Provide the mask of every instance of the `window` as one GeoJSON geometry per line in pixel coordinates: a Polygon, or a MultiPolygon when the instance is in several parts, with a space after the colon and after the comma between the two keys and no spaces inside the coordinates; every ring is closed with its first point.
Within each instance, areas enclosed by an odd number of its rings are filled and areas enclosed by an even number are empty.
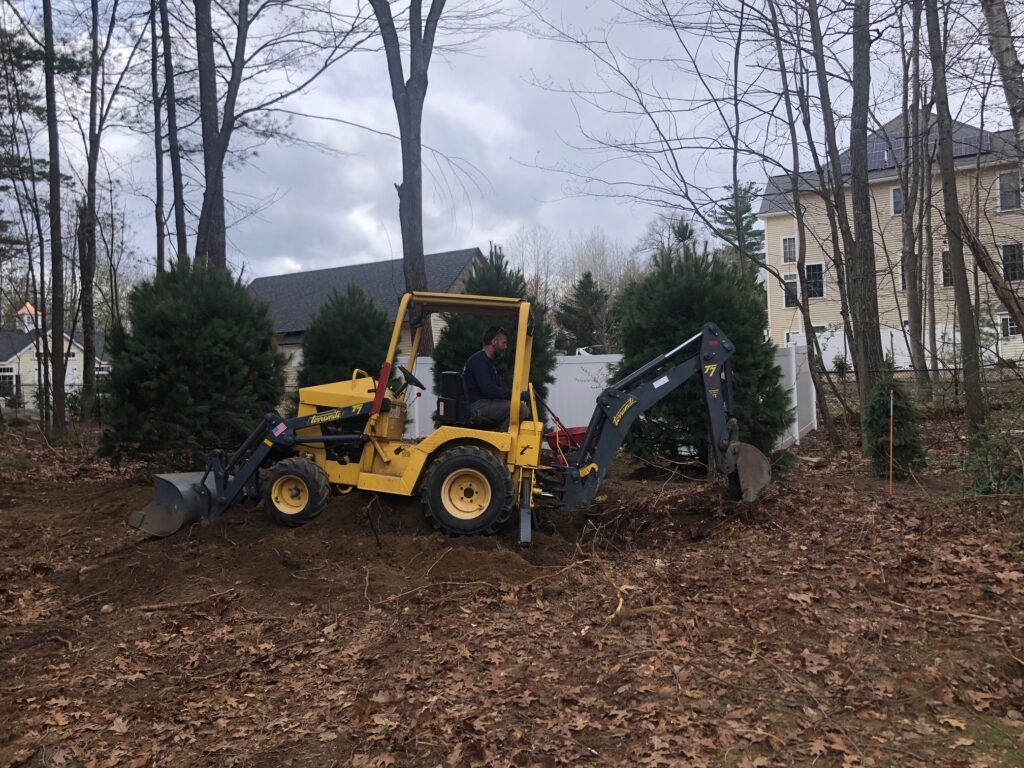
{"type": "Polygon", "coordinates": [[[902,191],[901,187],[897,186],[891,188],[891,212],[893,216],[901,215],[903,211],[903,206],[902,191]]]}
{"type": "MultiPolygon", "coordinates": [[[[808,299],[822,298],[825,296],[824,269],[823,263],[805,264],[805,280],[807,287],[808,299]]],[[[799,294],[798,280],[796,272],[783,275],[785,286],[784,307],[796,307],[799,294]]]]}
{"type": "Polygon", "coordinates": [[[782,262],[785,264],[796,263],[797,259],[796,248],[796,237],[782,237],[782,262]]]}
{"type": "Polygon", "coordinates": [[[788,308],[797,306],[797,275],[794,273],[783,275],[785,284],[784,306],[788,308]]]}
{"type": "Polygon", "coordinates": [[[16,374],[13,366],[0,366],[0,397],[13,397],[16,393],[16,374]]]}
{"type": "Polygon", "coordinates": [[[1002,261],[1004,278],[1009,281],[1019,281],[1024,280],[1024,246],[1020,243],[1012,243],[1001,246],[1002,261]]]}
{"type": "Polygon", "coordinates": [[[807,288],[808,298],[823,298],[825,294],[824,267],[823,263],[805,264],[805,277],[807,288]]]}
{"type": "Polygon", "coordinates": [[[951,287],[953,284],[953,275],[949,251],[943,251],[941,257],[942,287],[951,287]]]}
{"type": "Polygon", "coordinates": [[[819,336],[827,332],[828,327],[824,325],[816,325],[812,327],[815,335],[819,336]]]}
{"type": "Polygon", "coordinates": [[[1020,209],[1021,205],[1021,186],[1019,172],[1010,172],[1002,174],[998,177],[999,193],[999,210],[1003,211],[1020,209]]]}
{"type": "Polygon", "coordinates": [[[1005,338],[1016,335],[1021,334],[1021,330],[1017,325],[1014,317],[1005,317],[1001,319],[1002,335],[1005,338]]]}

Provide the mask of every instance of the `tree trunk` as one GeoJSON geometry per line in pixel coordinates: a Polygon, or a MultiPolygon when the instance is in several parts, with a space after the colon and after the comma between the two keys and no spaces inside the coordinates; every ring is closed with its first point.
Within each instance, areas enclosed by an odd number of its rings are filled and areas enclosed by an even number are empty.
{"type": "Polygon", "coordinates": [[[175,80],[167,4],[167,0],[158,0],[160,17],[164,70],[164,86],[168,133],[168,147],[171,169],[177,252],[177,260],[180,265],[187,265],[189,261],[186,226],[184,193],[181,163],[181,151],[179,146],[176,109],[175,80]]]}
{"type": "Polygon", "coordinates": [[[924,251],[928,254],[931,265],[928,280],[928,312],[930,319],[928,327],[928,333],[930,349],[930,366],[937,378],[939,365],[936,308],[935,304],[936,292],[936,271],[941,281],[942,274],[941,255],[937,266],[935,261],[932,210],[931,212],[933,193],[932,181],[933,169],[930,147],[925,162],[925,197],[924,204],[928,207],[924,221],[924,251]]]}
{"type": "Polygon", "coordinates": [[[849,295],[855,336],[854,357],[858,371],[858,387],[861,405],[861,423],[862,451],[869,450],[869,441],[866,404],[880,374],[883,360],[878,314],[876,269],[873,236],[873,218],[868,177],[867,128],[870,94],[870,57],[871,37],[869,0],[855,0],[853,7],[853,39],[851,136],[850,140],[851,192],[855,240],[854,249],[848,258],[849,295]]]}
{"type": "Polygon", "coordinates": [[[981,0],[981,5],[985,18],[989,47],[998,69],[1003,86],[1004,95],[1012,118],[1018,160],[1024,171],[1024,71],[1014,46],[1012,29],[1004,0],[981,0]]]}
{"type": "Polygon", "coordinates": [[[399,199],[399,215],[403,241],[403,267],[407,291],[421,291],[427,289],[424,255],[422,209],[422,153],[421,135],[423,106],[428,86],[428,71],[437,27],[445,5],[445,0],[433,0],[424,26],[422,14],[422,0],[412,0],[409,4],[409,79],[405,80],[402,58],[402,49],[388,0],[370,0],[385,49],[393,101],[395,106],[401,141],[403,168],[402,182],[397,187],[399,199]]]}
{"type": "Polygon", "coordinates": [[[100,50],[99,31],[99,0],[91,0],[90,49],[90,86],[87,161],[86,196],[85,203],[79,209],[79,268],[81,287],[81,303],[83,323],[83,380],[81,410],[83,417],[91,415],[95,389],[94,284],[97,244],[96,237],[97,179],[100,150],[99,105],[100,50]]]}
{"type": "MultiPolygon", "coordinates": [[[[808,19],[812,42],[812,51],[814,60],[828,160],[828,168],[831,174],[830,196],[841,241],[834,245],[834,257],[837,280],[842,303],[844,294],[848,312],[844,316],[845,333],[851,349],[857,350],[857,328],[849,309],[851,298],[849,279],[848,259],[854,254],[855,242],[846,207],[845,189],[828,79],[828,68],[826,63],[817,0],[808,0],[808,19]]],[[[855,377],[860,378],[857,357],[854,353],[853,358],[855,377]]]]}
{"type": "Polygon", "coordinates": [[[904,96],[904,128],[903,151],[904,163],[909,163],[910,173],[901,173],[901,186],[904,203],[902,217],[902,255],[907,295],[907,309],[909,324],[909,348],[912,365],[916,372],[917,383],[926,387],[929,382],[923,339],[921,256],[917,248],[916,222],[918,206],[926,204],[919,200],[920,178],[923,167],[923,152],[927,150],[927,139],[922,143],[921,130],[920,45],[920,35],[921,7],[920,0],[915,0],[912,4],[910,67],[904,67],[904,74],[911,92],[908,115],[907,101],[904,96]]]}
{"type": "Polygon", "coordinates": [[[156,238],[156,270],[161,273],[165,268],[164,184],[162,126],[160,102],[159,56],[156,17],[158,12],[156,0],[151,2],[150,19],[151,59],[151,85],[153,105],[153,128],[155,175],[155,196],[154,211],[156,238]]]}
{"type": "Polygon", "coordinates": [[[960,329],[960,344],[964,378],[964,387],[969,436],[973,441],[981,437],[986,413],[981,388],[977,338],[964,259],[960,208],[958,200],[952,141],[952,121],[949,108],[946,80],[944,43],[940,36],[938,0],[925,0],[930,55],[938,122],[940,171],[942,175],[943,199],[957,316],[960,329]]]}
{"type": "Polygon", "coordinates": [[[422,194],[421,121],[423,100],[406,87],[406,123],[400,127],[403,167],[403,181],[398,187],[400,221],[403,244],[403,269],[407,291],[426,291],[428,287],[425,267],[422,216],[422,194]]]}
{"type": "Polygon", "coordinates": [[[226,231],[222,166],[222,159],[224,155],[218,123],[219,114],[211,7],[211,0],[193,0],[195,13],[200,112],[204,165],[204,193],[197,234],[195,254],[196,261],[207,260],[212,265],[226,270],[226,231]]]}
{"type": "Polygon", "coordinates": [[[43,0],[44,36],[44,69],[49,158],[48,166],[51,269],[51,301],[50,330],[52,337],[50,353],[52,377],[52,429],[60,435],[66,430],[65,393],[64,381],[65,373],[64,355],[66,348],[64,337],[64,285],[62,240],[60,147],[55,89],[55,53],[52,12],[52,0],[43,0]]]}
{"type": "Polygon", "coordinates": [[[791,198],[796,222],[798,255],[797,276],[800,292],[800,309],[806,341],[807,363],[815,389],[817,408],[830,443],[835,448],[841,447],[842,442],[832,420],[822,380],[824,366],[816,353],[817,340],[810,312],[809,295],[805,273],[807,233],[805,229],[803,205],[801,200],[800,179],[800,144],[797,131],[797,125],[789,83],[789,74],[784,55],[775,2],[770,0],[768,4],[782,86],[782,93],[789,127],[792,158],[791,183],[791,198]]]}

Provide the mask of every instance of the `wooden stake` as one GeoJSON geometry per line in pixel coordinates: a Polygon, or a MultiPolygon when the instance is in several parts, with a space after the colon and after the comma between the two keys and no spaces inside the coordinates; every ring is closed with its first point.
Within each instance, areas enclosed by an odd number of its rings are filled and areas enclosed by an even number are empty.
{"type": "Polygon", "coordinates": [[[893,491],[893,464],[894,442],[894,388],[890,387],[890,424],[889,447],[890,460],[889,463],[889,495],[891,498],[893,491]]]}

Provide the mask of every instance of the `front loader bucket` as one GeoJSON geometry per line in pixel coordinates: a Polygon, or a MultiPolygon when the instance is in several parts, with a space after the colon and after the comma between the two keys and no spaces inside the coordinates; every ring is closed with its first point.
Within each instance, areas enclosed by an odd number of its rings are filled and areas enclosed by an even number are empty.
{"type": "Polygon", "coordinates": [[[743,501],[755,501],[762,489],[767,486],[771,478],[771,465],[767,457],[755,446],[745,443],[740,443],[737,455],[736,468],[743,501]]]}
{"type": "Polygon", "coordinates": [[[207,474],[205,485],[209,493],[203,494],[200,490],[204,472],[192,472],[155,475],[155,498],[147,507],[131,514],[128,520],[129,525],[156,537],[165,537],[174,533],[184,526],[198,522],[215,490],[213,474],[207,474]]]}

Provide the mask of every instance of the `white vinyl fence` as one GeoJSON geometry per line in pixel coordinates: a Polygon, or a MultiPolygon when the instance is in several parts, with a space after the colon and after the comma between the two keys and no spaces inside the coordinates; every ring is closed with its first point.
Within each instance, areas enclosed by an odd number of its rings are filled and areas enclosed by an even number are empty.
{"type": "MultiPolygon", "coordinates": [[[[588,424],[598,396],[607,384],[611,368],[621,360],[621,355],[557,356],[554,374],[555,380],[549,389],[547,403],[566,427],[580,427],[588,424]]],[[[817,417],[814,387],[807,365],[806,347],[791,347],[776,349],[776,362],[782,370],[782,383],[789,396],[795,417],[787,431],[779,440],[776,448],[783,449],[800,442],[801,437],[817,427],[817,417]]],[[[414,437],[423,437],[434,431],[433,414],[436,408],[436,396],[433,391],[432,358],[419,358],[416,363],[414,373],[428,388],[412,403],[407,434],[414,437]]],[[[751,418],[757,415],[737,414],[738,418],[751,418]]]]}

